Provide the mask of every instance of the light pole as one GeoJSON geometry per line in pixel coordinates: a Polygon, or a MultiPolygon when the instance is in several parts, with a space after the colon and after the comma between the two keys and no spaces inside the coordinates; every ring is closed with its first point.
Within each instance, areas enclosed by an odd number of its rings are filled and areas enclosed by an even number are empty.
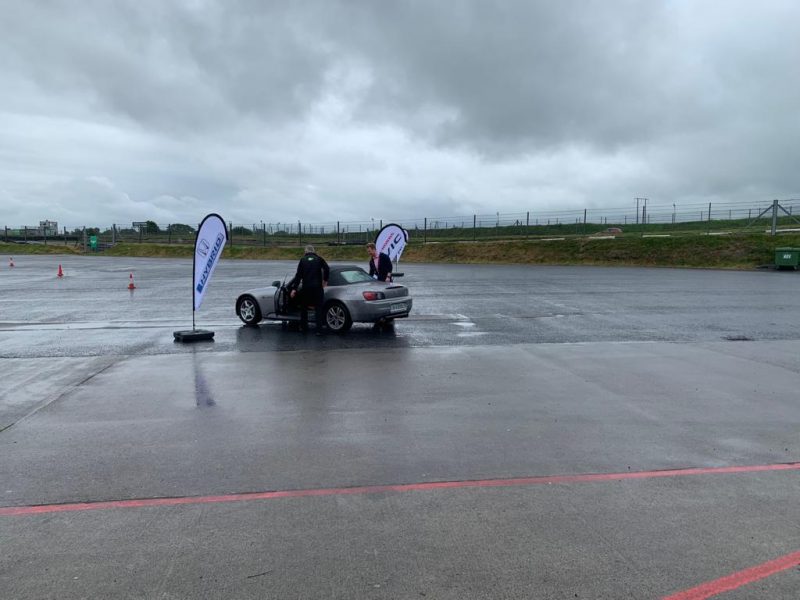
{"type": "Polygon", "coordinates": [[[644,204],[643,206],[641,223],[646,225],[646,206],[647,198],[636,197],[636,224],[640,224],[639,213],[639,204],[642,200],[644,204]]]}

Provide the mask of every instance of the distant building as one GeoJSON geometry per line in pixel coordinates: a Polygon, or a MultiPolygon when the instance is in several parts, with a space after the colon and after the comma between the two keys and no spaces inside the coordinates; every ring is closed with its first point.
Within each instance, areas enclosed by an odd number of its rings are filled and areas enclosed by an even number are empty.
{"type": "Polygon", "coordinates": [[[44,220],[39,222],[39,226],[37,231],[37,235],[49,236],[58,235],[58,223],[54,221],[44,220]]]}

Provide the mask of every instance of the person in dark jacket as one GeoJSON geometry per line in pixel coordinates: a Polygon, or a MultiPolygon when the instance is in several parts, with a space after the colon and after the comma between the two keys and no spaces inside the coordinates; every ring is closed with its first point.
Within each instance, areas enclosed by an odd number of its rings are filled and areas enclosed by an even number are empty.
{"type": "Polygon", "coordinates": [[[299,261],[296,274],[289,286],[291,290],[290,294],[293,299],[299,293],[301,317],[301,329],[306,332],[308,328],[308,306],[314,306],[316,321],[316,334],[321,335],[324,322],[324,288],[327,287],[330,272],[328,264],[323,258],[316,254],[313,245],[306,245],[304,255],[299,261]]]}
{"type": "Polygon", "coordinates": [[[374,243],[367,243],[367,250],[371,258],[369,262],[370,269],[369,274],[380,281],[388,282],[392,282],[392,262],[390,258],[387,254],[378,252],[374,243]]]}

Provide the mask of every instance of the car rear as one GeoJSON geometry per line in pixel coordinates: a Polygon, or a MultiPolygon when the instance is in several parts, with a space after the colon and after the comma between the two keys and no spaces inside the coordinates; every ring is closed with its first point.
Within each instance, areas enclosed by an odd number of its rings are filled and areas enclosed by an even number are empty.
{"type": "Polygon", "coordinates": [[[408,317],[413,305],[413,299],[405,286],[394,284],[375,284],[361,287],[358,292],[360,296],[348,302],[353,320],[361,322],[373,322],[384,320],[408,317]]]}

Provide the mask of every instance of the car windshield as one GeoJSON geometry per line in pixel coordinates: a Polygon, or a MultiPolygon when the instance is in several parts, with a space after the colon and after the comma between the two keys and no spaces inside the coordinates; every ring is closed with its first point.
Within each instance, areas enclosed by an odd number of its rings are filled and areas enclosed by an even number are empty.
{"type": "Polygon", "coordinates": [[[364,270],[358,269],[353,269],[351,270],[346,270],[340,271],[337,275],[336,280],[332,282],[335,285],[343,285],[367,282],[372,281],[372,279],[364,270]]]}

